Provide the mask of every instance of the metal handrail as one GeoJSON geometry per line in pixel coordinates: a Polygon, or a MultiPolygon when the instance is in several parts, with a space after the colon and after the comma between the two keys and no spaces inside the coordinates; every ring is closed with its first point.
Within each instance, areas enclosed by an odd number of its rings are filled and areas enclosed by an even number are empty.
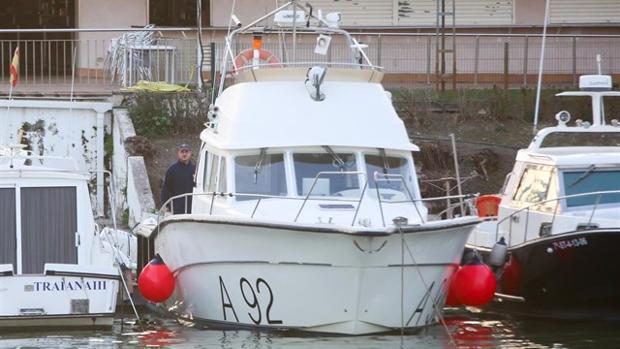
{"type": "Polygon", "coordinates": [[[381,174],[376,171],[375,171],[373,175],[377,189],[378,189],[377,181],[385,180],[389,180],[390,177],[395,178],[396,178],[402,181],[403,186],[405,189],[422,223],[425,223],[424,219],[421,214],[417,206],[414,201],[413,196],[410,191],[407,185],[403,175],[399,174],[393,174],[385,173],[381,174]],[[381,179],[377,176],[381,176],[385,177],[385,179],[381,179]]]}
{"type": "MultiPolygon", "coordinates": [[[[209,215],[213,215],[213,203],[216,196],[227,197],[233,197],[237,196],[248,197],[252,197],[257,199],[257,203],[250,214],[250,218],[254,218],[258,206],[262,200],[267,199],[292,200],[297,201],[316,201],[339,202],[357,203],[358,205],[355,212],[353,222],[351,226],[353,226],[363,198],[366,190],[363,190],[359,199],[349,199],[341,197],[312,197],[307,195],[303,197],[280,196],[274,195],[246,193],[220,192],[188,193],[177,195],[170,198],[164,202],[158,212],[158,225],[162,215],[166,214],[168,206],[174,216],[174,200],[183,199],[190,197],[210,197],[211,201],[209,215]]],[[[411,202],[415,204],[438,200],[455,199],[461,198],[468,199],[473,195],[463,195],[461,196],[446,196],[430,198],[407,200],[409,201],[395,201],[389,203],[400,203],[411,202]]],[[[368,181],[365,181],[365,187],[368,187],[368,181]]],[[[188,213],[186,204],[184,213],[188,213]]],[[[359,171],[353,171],[356,173],[359,171]]]]}
{"type": "MultiPolygon", "coordinates": [[[[257,31],[255,26],[274,15],[280,11],[292,6],[294,11],[300,11],[307,14],[315,19],[317,18],[308,13],[306,9],[295,1],[287,1],[287,2],[259,18],[244,26],[238,28],[234,30],[227,36],[225,41],[226,45],[225,53],[222,59],[222,72],[219,85],[218,95],[222,93],[226,81],[226,77],[228,70],[228,62],[230,58],[234,72],[239,69],[234,62],[235,56],[232,50],[232,44],[238,34],[248,33],[257,31]]],[[[356,64],[356,53],[360,52],[361,58],[363,57],[370,66],[371,64],[361,47],[353,38],[350,33],[345,30],[337,28],[333,28],[326,25],[317,27],[311,26],[304,27],[300,22],[300,28],[307,32],[338,34],[344,36],[351,51],[351,63],[356,64]]],[[[293,60],[295,60],[296,38],[297,27],[293,25],[293,60]]],[[[326,24],[322,19],[317,19],[321,24],[326,24]]]]}
{"type": "Polygon", "coordinates": [[[317,182],[319,178],[323,175],[365,175],[364,171],[320,171],[316,175],[310,188],[304,199],[302,204],[294,220],[296,223],[302,211],[311,194],[314,189],[317,182]]]}
{"type": "Polygon", "coordinates": [[[244,71],[249,70],[256,68],[276,68],[299,67],[306,67],[314,65],[321,65],[331,67],[359,68],[382,72],[385,70],[384,67],[370,64],[346,63],[338,62],[314,61],[316,62],[305,61],[307,62],[289,62],[267,63],[251,64],[239,67],[233,71],[237,73],[244,71]]]}
{"type": "MultiPolygon", "coordinates": [[[[613,190],[609,191],[600,191],[567,195],[534,203],[522,208],[499,220],[498,219],[496,226],[495,239],[497,242],[499,235],[499,228],[501,224],[508,220],[510,221],[509,232],[509,245],[511,241],[512,229],[512,225],[513,217],[521,212],[525,211],[527,212],[526,219],[526,224],[524,228],[527,229],[527,220],[529,216],[529,211],[534,207],[540,206],[546,203],[551,202],[556,202],[552,218],[552,223],[554,222],[557,215],[557,210],[559,205],[562,200],[578,197],[584,197],[596,195],[600,196],[608,194],[620,194],[620,190],[613,190]]],[[[598,208],[598,200],[593,206],[592,211],[590,217],[590,222],[594,215],[594,211],[598,208]]]]}
{"type": "MultiPolygon", "coordinates": [[[[196,27],[112,27],[108,28],[12,28],[0,29],[0,33],[72,33],[105,32],[142,32],[146,31],[153,32],[195,32],[199,29],[196,27]]],[[[355,30],[355,36],[370,36],[395,37],[410,36],[433,37],[437,34],[433,32],[426,33],[413,31],[389,32],[367,31],[358,31],[359,29],[352,27],[347,27],[355,30]]],[[[532,37],[542,37],[541,33],[456,33],[455,35],[459,37],[532,37]]],[[[550,38],[590,37],[597,38],[620,38],[619,34],[547,34],[546,36],[550,38]]],[[[216,32],[225,30],[227,28],[219,27],[202,27],[202,32],[216,32]]],[[[304,31],[305,28],[298,28],[297,35],[312,35],[317,33],[304,31]]],[[[429,28],[434,26],[421,26],[418,28],[429,28]]],[[[286,31],[289,28],[281,28],[286,31]]],[[[404,29],[412,27],[409,26],[404,29]]]]}

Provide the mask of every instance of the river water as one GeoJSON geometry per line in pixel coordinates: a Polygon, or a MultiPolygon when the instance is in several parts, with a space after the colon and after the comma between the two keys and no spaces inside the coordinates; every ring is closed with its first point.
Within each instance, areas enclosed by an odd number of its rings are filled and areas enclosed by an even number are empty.
{"type": "Polygon", "coordinates": [[[149,325],[137,326],[132,320],[117,318],[112,331],[65,331],[0,333],[0,348],[195,348],[243,348],[247,349],[292,348],[306,349],[323,348],[379,348],[383,349],[396,348],[620,348],[620,322],[582,322],[517,318],[506,315],[468,312],[464,311],[445,315],[447,330],[441,325],[432,326],[415,335],[378,335],[353,337],[308,335],[286,333],[241,331],[221,331],[194,327],[190,324],[181,324],[172,319],[164,319],[149,315],[149,325]]]}

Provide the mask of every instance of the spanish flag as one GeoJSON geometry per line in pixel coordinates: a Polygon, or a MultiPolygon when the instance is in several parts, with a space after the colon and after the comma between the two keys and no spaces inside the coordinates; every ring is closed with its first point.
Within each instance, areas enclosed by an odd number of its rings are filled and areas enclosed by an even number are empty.
{"type": "Polygon", "coordinates": [[[10,65],[10,83],[12,87],[15,87],[18,81],[19,73],[19,47],[17,47],[10,65]]]}

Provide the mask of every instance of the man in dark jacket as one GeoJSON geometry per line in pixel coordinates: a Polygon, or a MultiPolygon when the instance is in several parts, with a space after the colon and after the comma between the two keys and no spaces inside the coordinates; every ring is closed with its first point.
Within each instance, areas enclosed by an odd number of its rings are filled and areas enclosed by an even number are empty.
{"type": "MultiPolygon", "coordinates": [[[[181,144],[178,149],[177,155],[179,160],[169,167],[165,175],[161,195],[161,201],[162,205],[170,198],[179,195],[192,192],[194,184],[195,165],[191,160],[191,150],[189,144],[181,144]]],[[[192,196],[185,197],[174,199],[171,205],[167,205],[166,209],[170,211],[171,207],[174,214],[191,213],[192,196]]]]}

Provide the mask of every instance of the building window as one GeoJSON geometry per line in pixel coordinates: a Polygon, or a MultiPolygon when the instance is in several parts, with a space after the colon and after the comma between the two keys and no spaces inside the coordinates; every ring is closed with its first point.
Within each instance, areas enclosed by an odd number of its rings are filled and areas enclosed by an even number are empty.
{"type": "MultiPolygon", "coordinates": [[[[196,26],[196,17],[197,0],[150,0],[149,5],[149,22],[158,26],[185,27],[191,27],[196,26]]],[[[202,26],[209,26],[209,0],[202,0],[202,26]]]]}

